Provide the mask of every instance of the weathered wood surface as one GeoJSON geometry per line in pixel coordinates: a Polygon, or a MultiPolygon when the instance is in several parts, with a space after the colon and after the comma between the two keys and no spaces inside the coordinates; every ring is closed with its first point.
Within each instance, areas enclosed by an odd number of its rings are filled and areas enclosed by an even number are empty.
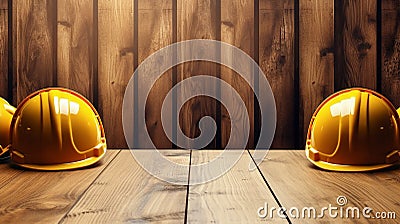
{"type": "Polygon", "coordinates": [[[378,212],[396,212],[396,216],[400,211],[400,207],[398,202],[400,199],[398,192],[400,190],[399,179],[400,170],[398,166],[388,170],[366,173],[351,173],[331,172],[320,170],[310,163],[306,158],[304,150],[278,150],[274,151],[270,151],[266,159],[261,164],[260,168],[265,177],[268,181],[273,191],[283,206],[288,209],[296,206],[301,212],[304,207],[315,207],[317,216],[321,214],[321,209],[330,205],[338,208],[342,207],[344,212],[342,217],[331,218],[326,210],[323,218],[310,219],[298,218],[291,218],[292,223],[317,223],[326,222],[365,223],[396,223],[396,219],[366,219],[362,214],[362,210],[367,206],[373,209],[372,215],[378,212]],[[345,218],[347,207],[357,207],[360,211],[360,218],[345,218]],[[343,196],[347,198],[347,203],[341,207],[336,201],[339,196],[343,196]]]}
{"type": "Polygon", "coordinates": [[[116,0],[118,1],[98,0],[98,24],[99,28],[98,39],[98,64],[98,88],[99,112],[102,117],[109,145],[114,148],[125,148],[126,146],[122,125],[122,104],[126,86],[134,71],[134,33],[133,29],[134,25],[134,0],[116,0]]]}
{"type": "MultiPolygon", "coordinates": [[[[93,102],[103,119],[109,146],[116,148],[126,148],[121,119],[123,95],[136,66],[152,53],[169,44],[194,38],[220,40],[234,45],[245,51],[257,61],[268,79],[275,95],[277,108],[277,126],[273,148],[293,148],[303,146],[309,121],[318,104],[334,91],[355,86],[362,86],[378,90],[390,99],[396,107],[400,106],[399,70],[400,64],[399,29],[399,0],[337,0],[320,1],[316,0],[258,0],[226,1],[195,0],[186,1],[164,0],[160,1],[58,0],[30,0],[24,1],[0,0],[0,96],[7,99],[15,105],[29,94],[41,88],[52,86],[62,86],[76,90],[93,102]]],[[[257,103],[251,90],[240,77],[228,68],[207,62],[191,62],[175,67],[173,71],[168,71],[152,88],[146,110],[146,126],[155,145],[160,148],[170,148],[173,144],[167,139],[160,122],[160,107],[165,95],[175,83],[196,75],[209,75],[225,79],[234,89],[222,89],[219,93],[229,97],[236,88],[246,106],[246,110],[238,109],[230,118],[226,110],[214,100],[206,97],[197,97],[186,103],[180,112],[180,127],[189,138],[199,136],[198,120],[207,115],[215,119],[218,127],[217,136],[207,148],[224,148],[229,138],[231,121],[238,127],[243,123],[244,112],[249,114],[251,127],[248,147],[253,148],[261,117],[258,112],[257,103]]],[[[203,83],[183,90],[185,94],[196,88],[219,88],[213,83],[203,83]]],[[[135,140],[139,144],[145,131],[144,125],[136,125],[135,140]]],[[[171,104],[181,101],[183,94],[178,94],[171,104]]],[[[174,117],[172,113],[167,117],[174,117]]]]}
{"type": "Polygon", "coordinates": [[[377,12],[377,1],[371,0],[340,0],[335,2],[335,89],[341,89],[350,87],[359,86],[375,89],[377,88],[377,12]]]}
{"type": "Polygon", "coordinates": [[[382,0],[381,27],[381,43],[382,83],[382,91],[385,96],[389,98],[392,102],[396,108],[400,107],[400,38],[400,0],[382,0]]]}
{"type": "MultiPolygon", "coordinates": [[[[217,28],[219,25],[217,18],[219,8],[217,8],[216,1],[206,0],[202,1],[190,0],[177,0],[177,42],[192,39],[217,39],[217,28]]],[[[201,97],[196,97],[186,102],[179,113],[179,119],[180,127],[185,135],[192,138],[199,136],[200,130],[198,125],[200,119],[204,116],[211,116],[215,121],[218,115],[216,113],[217,105],[215,100],[208,98],[210,97],[199,96],[201,97]]],[[[178,66],[177,82],[180,82],[185,79],[198,75],[209,75],[218,77],[216,65],[210,62],[188,62],[178,66]]],[[[191,93],[193,89],[217,88],[216,83],[204,82],[185,88],[181,88],[182,93],[177,93],[177,103],[182,102],[187,99],[184,98],[191,93]]],[[[212,148],[216,148],[216,138],[207,146],[212,148]]]]}
{"type": "MultiPolygon", "coordinates": [[[[0,204],[0,223],[53,223],[57,222],[72,223],[96,223],[100,222],[135,223],[139,222],[194,223],[210,222],[215,223],[263,223],[267,222],[286,223],[287,219],[279,217],[278,210],[281,206],[287,209],[297,207],[300,211],[305,207],[315,207],[318,216],[322,208],[327,206],[342,207],[344,212],[349,207],[356,207],[361,210],[367,206],[373,209],[372,216],[379,212],[395,212],[397,216],[400,212],[399,202],[399,166],[377,172],[357,173],[328,172],[316,168],[305,158],[304,150],[287,150],[271,150],[261,164],[259,170],[248,171],[251,158],[246,150],[234,167],[219,178],[201,185],[185,186],[173,185],[158,179],[145,171],[134,159],[129,150],[109,150],[101,164],[84,169],[58,172],[42,172],[21,169],[6,163],[0,164],[0,196],[3,200],[0,204]],[[258,210],[267,204],[268,212],[265,217],[259,217],[258,210]],[[336,201],[338,196],[344,196],[348,199],[345,205],[339,206],[336,201]],[[277,208],[271,213],[271,208],[277,208]]],[[[193,172],[193,166],[215,159],[223,150],[200,150],[196,151],[176,150],[162,150],[161,153],[169,159],[177,163],[189,165],[187,171],[169,174],[171,178],[187,178],[188,183],[201,175],[207,175],[193,172]]],[[[291,218],[295,213],[287,213],[292,223],[344,222],[349,223],[397,223],[397,219],[365,219],[360,212],[360,218],[330,218],[326,210],[324,218],[291,218]]],[[[228,156],[218,160],[222,161],[233,155],[228,156]]],[[[154,166],[160,166],[150,159],[154,166]]],[[[160,172],[167,171],[161,168],[160,172]]]]}
{"type": "MultiPolygon", "coordinates": [[[[239,147],[240,143],[236,143],[234,139],[239,139],[236,135],[246,122],[244,118],[245,114],[249,114],[250,130],[249,137],[247,146],[254,149],[254,93],[247,82],[238,74],[225,66],[221,66],[221,78],[230,84],[235,89],[229,89],[221,88],[221,96],[226,99],[233,99],[232,91],[238,92],[246,106],[246,108],[240,108],[234,100],[233,103],[234,107],[236,109],[230,118],[228,111],[224,109],[221,110],[221,146],[216,146],[223,148],[226,146],[231,136],[232,136],[232,147],[239,147]],[[231,134],[230,131],[233,123],[233,129],[231,134]]],[[[221,41],[231,44],[242,50],[250,56],[253,57],[254,53],[254,8],[254,0],[237,1],[221,0],[221,41]]],[[[244,68],[250,71],[254,68],[248,65],[240,65],[243,66],[247,66],[244,68]]],[[[255,82],[251,80],[252,84],[255,82]]]]}
{"type": "Polygon", "coordinates": [[[12,7],[13,31],[13,75],[16,82],[14,93],[14,103],[18,103],[28,95],[41,88],[52,86],[56,84],[55,76],[57,71],[57,57],[56,53],[57,27],[57,2],[50,0],[30,0],[26,1],[13,1],[12,7]]]}
{"type": "Polygon", "coordinates": [[[300,146],[305,145],[305,138],[311,117],[318,106],[324,99],[334,92],[334,16],[334,0],[322,1],[318,1],[300,0],[299,23],[300,28],[299,39],[299,91],[299,135],[300,146]]]}
{"type": "MultiPolygon", "coordinates": [[[[185,216],[186,186],[173,185],[162,181],[151,175],[136,162],[129,150],[121,150],[113,164],[98,177],[77,202],[74,207],[67,213],[62,221],[66,223],[91,223],[95,222],[110,223],[139,223],[148,222],[183,223],[185,216]]],[[[163,150],[164,155],[175,162],[182,164],[188,165],[190,160],[190,152],[185,150],[163,150]]],[[[182,175],[187,177],[189,170],[184,173],[177,173],[171,174],[171,179],[176,175],[182,175]]],[[[152,164],[156,166],[160,164],[152,164]]]]}
{"type": "MultiPolygon", "coordinates": [[[[172,0],[154,1],[140,0],[138,3],[138,30],[141,30],[138,34],[138,62],[139,64],[153,53],[162,48],[172,44],[172,36],[173,32],[172,27],[172,0]]],[[[172,102],[164,102],[164,98],[173,86],[172,80],[172,71],[170,70],[164,74],[157,80],[149,94],[146,106],[146,127],[148,132],[151,137],[154,144],[157,148],[172,148],[172,144],[167,137],[162,126],[161,119],[161,110],[163,103],[172,104],[172,102]]],[[[145,132],[145,125],[140,125],[141,130],[138,131],[138,141],[142,141],[142,137],[145,132]]],[[[146,79],[146,74],[142,74],[139,78],[146,79]]],[[[168,115],[164,114],[172,120],[172,113],[168,115]]],[[[172,56],[170,56],[170,60],[172,61],[172,56]]]]}
{"type": "Polygon", "coordinates": [[[1,164],[1,183],[0,183],[2,202],[0,206],[0,223],[54,223],[60,221],[63,217],[73,207],[76,202],[103,170],[107,168],[108,165],[120,151],[108,151],[106,155],[102,161],[101,165],[93,166],[89,168],[77,170],[61,172],[40,172],[28,170],[22,170],[16,167],[10,167],[9,165],[1,164]]]}
{"type": "MultiPolygon", "coordinates": [[[[239,157],[238,162],[224,175],[210,182],[199,185],[191,186],[189,188],[187,215],[187,223],[265,223],[265,220],[257,215],[257,210],[266,203],[270,206],[278,207],[273,197],[259,172],[257,170],[253,171],[249,171],[249,164],[253,162],[247,151],[240,156],[242,151],[235,150],[230,154],[218,158],[219,162],[239,157]]],[[[192,150],[191,166],[197,165],[208,162],[216,158],[219,154],[223,152],[222,150],[192,150]]],[[[286,219],[276,218],[267,220],[276,223],[287,223],[286,219]]],[[[190,172],[190,180],[197,178],[196,175],[209,175],[207,174],[198,174],[190,172]]]]}
{"type": "Polygon", "coordinates": [[[8,21],[9,23],[8,16],[8,1],[6,0],[1,0],[0,3],[0,97],[7,99],[8,95],[8,70],[9,72],[8,63],[8,56],[9,48],[8,50],[9,43],[8,38],[9,32],[8,21]]]}
{"type": "Polygon", "coordinates": [[[93,22],[94,15],[93,2],[92,0],[75,1],[63,0],[58,0],[57,5],[57,85],[70,88],[80,93],[92,101],[94,100],[94,95],[93,91],[94,87],[94,64],[95,58],[94,51],[97,46],[95,46],[94,31],[95,24],[93,22]]]}

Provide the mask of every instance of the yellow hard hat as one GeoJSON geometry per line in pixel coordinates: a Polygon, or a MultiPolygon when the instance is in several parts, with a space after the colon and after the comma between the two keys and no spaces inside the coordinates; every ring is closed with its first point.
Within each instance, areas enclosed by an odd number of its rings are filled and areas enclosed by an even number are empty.
{"type": "Polygon", "coordinates": [[[350,88],[336,93],[327,98],[317,109],[312,117],[308,131],[306,146],[306,155],[309,161],[319,167],[327,170],[340,171],[370,171],[385,168],[395,164],[400,160],[399,149],[399,129],[400,119],[396,110],[390,102],[385,97],[374,91],[362,88],[350,88]]]}
{"type": "Polygon", "coordinates": [[[7,101],[0,97],[0,156],[3,156],[8,151],[7,146],[8,146],[10,142],[10,138],[9,134],[10,126],[12,120],[13,114],[14,114],[16,109],[7,102],[7,101]]]}
{"type": "Polygon", "coordinates": [[[103,127],[99,115],[89,101],[79,94],[73,91],[62,88],[46,88],[38,91],[30,95],[21,102],[16,111],[13,117],[10,130],[11,138],[10,150],[12,161],[18,165],[27,168],[41,170],[63,170],[84,167],[95,163],[103,157],[106,151],[106,141],[103,127]]]}

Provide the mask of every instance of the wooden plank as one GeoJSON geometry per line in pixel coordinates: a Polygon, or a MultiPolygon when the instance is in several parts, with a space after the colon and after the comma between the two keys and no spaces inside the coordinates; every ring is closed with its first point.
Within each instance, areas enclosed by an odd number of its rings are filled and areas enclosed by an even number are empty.
{"type": "Polygon", "coordinates": [[[57,35],[57,71],[58,69],[57,82],[58,86],[63,86],[74,90],[85,96],[90,100],[93,101],[93,62],[95,55],[93,55],[93,45],[94,41],[93,34],[93,30],[94,26],[93,21],[93,1],[91,0],[72,1],[64,0],[58,0],[57,5],[58,10],[57,13],[58,18],[57,35]]]}
{"type": "MultiPolygon", "coordinates": [[[[134,159],[128,150],[123,150],[113,162],[107,170],[103,172],[91,187],[85,193],[70,212],[65,216],[64,223],[91,223],[95,222],[112,223],[133,223],[152,222],[175,223],[183,223],[185,214],[186,186],[173,185],[159,180],[145,171],[134,159]]],[[[184,164],[189,164],[189,151],[175,150],[163,150],[164,155],[168,156],[168,159],[184,164]]],[[[176,175],[188,176],[188,172],[179,174],[175,173],[170,175],[172,179],[176,175]]]]}
{"type": "MultiPolygon", "coordinates": [[[[252,161],[247,151],[245,151],[235,166],[225,174],[217,179],[210,182],[199,185],[189,186],[189,195],[187,215],[187,223],[263,223],[272,221],[275,223],[287,223],[286,219],[282,219],[278,217],[272,220],[268,218],[260,218],[257,214],[258,208],[263,207],[266,203],[270,206],[278,207],[271,193],[264,182],[260,174],[257,170],[253,171],[249,171],[249,165],[252,161]]],[[[205,163],[216,158],[223,150],[192,150],[191,166],[205,163]]],[[[241,151],[237,150],[232,153],[218,159],[221,161],[240,155],[241,151]]],[[[193,180],[198,175],[207,175],[203,173],[198,174],[191,172],[190,179],[193,180]]]]}
{"type": "Polygon", "coordinates": [[[299,15],[299,70],[299,116],[299,138],[300,146],[304,146],[305,142],[305,138],[311,117],[318,106],[324,99],[334,92],[334,4],[334,0],[324,1],[318,1],[300,0],[299,4],[300,8],[299,15]]]}
{"type": "Polygon", "coordinates": [[[392,211],[396,212],[396,216],[400,212],[399,203],[400,197],[398,193],[400,189],[399,180],[400,169],[391,169],[381,172],[355,173],[328,172],[315,168],[306,158],[304,150],[274,150],[269,152],[267,158],[261,163],[260,168],[268,181],[275,194],[285,208],[297,207],[301,211],[305,207],[314,207],[317,211],[317,215],[321,214],[321,209],[330,205],[333,207],[343,208],[343,217],[348,207],[358,207],[360,211],[360,219],[345,218],[341,219],[339,214],[336,219],[330,217],[326,210],[324,218],[291,218],[292,223],[313,223],[330,222],[363,223],[378,221],[385,223],[396,222],[393,220],[383,220],[373,219],[369,220],[363,217],[362,210],[367,206],[373,209],[373,212],[392,211]],[[346,196],[348,203],[343,206],[339,206],[336,201],[338,196],[346,196]]]}
{"type": "Polygon", "coordinates": [[[0,0],[0,97],[7,99],[8,95],[8,40],[8,34],[9,30],[8,25],[8,1],[6,0],[0,0]]]}
{"type": "Polygon", "coordinates": [[[114,148],[124,148],[126,145],[122,125],[122,106],[123,98],[126,86],[134,71],[134,33],[133,29],[134,25],[134,2],[122,0],[114,1],[98,0],[98,54],[98,88],[99,112],[102,116],[109,145],[114,148]]]}
{"type": "Polygon", "coordinates": [[[382,69],[382,92],[396,107],[400,106],[400,61],[400,0],[382,0],[382,5],[381,36],[382,34],[381,41],[382,69]]]}
{"type": "MultiPolygon", "coordinates": [[[[172,43],[172,0],[155,1],[139,0],[138,5],[138,21],[138,31],[138,56],[139,64],[150,55],[160,49],[172,43]]],[[[147,130],[145,130],[145,125],[139,125],[139,129],[143,126],[143,130],[138,130],[139,136],[138,140],[139,142],[143,139],[142,135],[147,131],[153,142],[154,145],[158,148],[172,148],[172,144],[167,137],[163,129],[161,119],[161,110],[164,98],[172,87],[172,71],[167,71],[161,78],[156,81],[149,94],[146,106],[146,124],[147,130]]],[[[163,116],[169,116],[172,120],[172,114],[163,116]]],[[[171,105],[173,102],[164,102],[171,105]]]]}
{"type": "MultiPolygon", "coordinates": [[[[227,99],[233,99],[233,91],[237,91],[243,100],[247,108],[240,108],[238,103],[234,101],[233,104],[236,109],[231,117],[226,109],[221,110],[221,148],[225,148],[231,136],[232,146],[237,149],[241,143],[235,143],[235,139],[239,139],[236,135],[238,129],[243,127],[245,122],[244,118],[244,114],[247,113],[250,120],[250,132],[247,147],[254,148],[254,94],[252,90],[245,80],[232,70],[224,66],[221,66],[221,78],[231,85],[234,89],[221,88],[221,96],[227,99]],[[232,123],[234,124],[232,133],[230,132],[232,123]]],[[[254,53],[254,1],[250,0],[240,1],[221,0],[221,41],[234,45],[253,57],[254,53]]],[[[248,67],[247,69],[251,71],[252,67],[248,65],[242,65],[248,67]]]]}
{"type": "MultiPolygon", "coordinates": [[[[192,0],[177,0],[177,18],[178,22],[177,27],[177,41],[182,41],[192,39],[217,39],[217,26],[219,26],[219,21],[217,21],[217,10],[216,1],[206,0],[202,1],[192,0]]],[[[211,116],[215,120],[217,119],[216,110],[216,101],[209,98],[200,96],[190,100],[184,105],[179,113],[179,118],[180,126],[184,134],[191,138],[198,137],[200,133],[198,125],[199,120],[205,116],[211,116]]],[[[177,67],[177,83],[187,78],[198,75],[208,75],[217,76],[217,69],[216,65],[208,62],[189,62],[177,67]]],[[[183,96],[190,93],[195,88],[201,89],[210,88],[217,88],[215,83],[209,83],[203,82],[188,88],[182,88],[182,93],[177,96],[178,103],[185,100],[183,96]]],[[[208,146],[208,148],[216,148],[216,141],[214,137],[212,142],[208,146]]]]}
{"type": "Polygon", "coordinates": [[[0,161],[0,189],[1,189],[10,182],[23,172],[23,170],[19,169],[14,169],[8,164],[9,162],[9,160],[3,160],[5,161],[0,161]]]}
{"type": "Polygon", "coordinates": [[[54,172],[40,172],[27,170],[17,176],[13,177],[13,180],[1,187],[1,194],[2,202],[0,205],[0,223],[56,223],[64,216],[83,193],[92,183],[96,178],[107,166],[118,153],[119,151],[113,150],[109,150],[103,160],[102,165],[72,171],[54,172]]]}
{"type": "Polygon", "coordinates": [[[54,78],[57,72],[56,55],[56,44],[57,2],[52,0],[29,0],[25,1],[13,1],[12,5],[14,26],[13,28],[14,62],[14,77],[16,80],[15,90],[17,103],[33,92],[41,88],[55,85],[54,78]]]}
{"type": "Polygon", "coordinates": [[[335,89],[341,89],[356,86],[360,86],[375,89],[377,82],[377,49],[376,44],[377,30],[376,21],[377,1],[373,0],[339,0],[335,2],[335,89]]]}
{"type": "Polygon", "coordinates": [[[289,100],[299,96],[295,93],[294,74],[294,0],[276,1],[264,0],[260,1],[259,22],[259,63],[261,68],[265,74],[271,86],[275,98],[277,113],[277,124],[275,134],[275,138],[272,147],[277,148],[293,148],[296,143],[296,129],[287,127],[296,127],[295,112],[295,100],[289,100]]]}

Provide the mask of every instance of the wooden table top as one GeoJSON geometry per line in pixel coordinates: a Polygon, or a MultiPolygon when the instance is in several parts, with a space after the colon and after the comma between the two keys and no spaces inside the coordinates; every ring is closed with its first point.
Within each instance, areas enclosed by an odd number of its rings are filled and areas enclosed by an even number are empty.
{"type": "MultiPolygon", "coordinates": [[[[252,160],[248,152],[243,153],[237,164],[229,171],[218,179],[201,185],[189,186],[181,186],[169,184],[154,177],[141,168],[131,155],[129,150],[109,150],[100,165],[78,170],[57,172],[40,172],[16,168],[6,163],[0,164],[0,223],[146,223],[150,222],[163,223],[300,223],[400,223],[400,166],[378,172],[360,173],[343,173],[323,171],[312,166],[305,158],[304,150],[270,150],[266,158],[256,171],[249,171],[248,166],[252,160]],[[279,217],[284,209],[289,219],[279,217]]],[[[218,155],[221,150],[201,150],[197,151],[175,150],[165,150],[163,154],[180,163],[193,165],[206,162],[218,155]]],[[[191,177],[188,171],[187,176],[189,182],[191,177]]]]}

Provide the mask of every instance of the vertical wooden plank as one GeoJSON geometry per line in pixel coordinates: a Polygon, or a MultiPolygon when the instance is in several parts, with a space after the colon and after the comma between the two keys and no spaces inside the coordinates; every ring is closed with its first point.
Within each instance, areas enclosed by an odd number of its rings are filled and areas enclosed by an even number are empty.
{"type": "Polygon", "coordinates": [[[295,144],[296,140],[295,117],[295,102],[293,99],[297,96],[295,92],[294,75],[295,74],[294,67],[294,0],[279,1],[275,0],[260,0],[259,23],[259,63],[269,82],[273,91],[276,103],[277,111],[277,126],[275,134],[275,138],[272,147],[277,148],[293,148],[295,144]]]}
{"type": "Polygon", "coordinates": [[[356,86],[360,86],[375,89],[377,82],[377,59],[376,36],[377,36],[376,21],[377,1],[373,0],[337,0],[335,3],[335,83],[335,89],[341,89],[356,86]]]}
{"type": "Polygon", "coordinates": [[[134,4],[133,0],[128,1],[124,0],[111,1],[107,0],[99,0],[98,5],[98,54],[98,83],[99,87],[98,92],[99,108],[103,119],[109,147],[116,148],[122,148],[126,147],[121,118],[122,116],[122,105],[124,93],[127,84],[134,71],[134,33],[133,29],[134,25],[134,4]]]}
{"type": "Polygon", "coordinates": [[[57,82],[58,86],[63,86],[74,90],[82,94],[92,101],[93,99],[93,90],[92,86],[93,68],[93,45],[94,41],[93,36],[93,0],[87,0],[74,1],[64,0],[58,0],[58,6],[57,55],[57,70],[58,68],[57,82]]]}
{"type": "MultiPolygon", "coordinates": [[[[217,27],[219,23],[217,19],[217,6],[216,1],[208,0],[178,0],[177,3],[177,34],[177,41],[182,41],[192,39],[217,39],[217,27]]],[[[205,116],[212,116],[216,121],[216,101],[206,97],[195,97],[189,101],[184,105],[179,113],[179,117],[180,127],[185,135],[191,138],[198,137],[200,131],[198,127],[198,123],[201,118],[205,116]]],[[[210,75],[217,76],[217,68],[215,64],[204,62],[191,62],[178,66],[177,83],[187,78],[198,75],[210,75]]],[[[178,95],[178,100],[184,100],[182,96],[189,92],[194,88],[205,88],[208,86],[213,86],[210,88],[216,88],[216,83],[202,83],[182,90],[182,94],[178,95]]],[[[208,148],[216,148],[216,141],[215,138],[208,146],[208,148]]]]}
{"type": "MultiPolygon", "coordinates": [[[[138,58],[139,64],[154,52],[172,43],[172,0],[161,0],[163,1],[154,0],[150,1],[146,0],[139,0],[138,5],[138,58]]],[[[146,123],[147,129],[139,132],[139,141],[144,138],[140,137],[146,131],[149,133],[154,145],[158,148],[172,148],[172,144],[167,137],[163,129],[161,119],[161,110],[164,98],[172,87],[172,71],[168,71],[159,79],[155,83],[150,92],[146,105],[146,123]]],[[[172,102],[166,102],[164,103],[172,104],[172,102]]]]}
{"type": "Polygon", "coordinates": [[[299,70],[299,86],[300,98],[299,102],[300,106],[299,111],[299,131],[300,137],[299,142],[302,147],[305,143],[305,138],[311,117],[318,106],[325,98],[334,92],[334,0],[323,1],[313,0],[300,0],[299,5],[300,9],[299,16],[299,70]]]}
{"type": "Polygon", "coordinates": [[[13,28],[14,68],[14,76],[16,80],[16,99],[18,103],[28,95],[37,90],[44,87],[52,86],[56,83],[54,79],[57,70],[56,65],[56,40],[57,2],[52,0],[28,0],[26,1],[13,1],[13,19],[15,27],[13,28]]]}
{"type": "Polygon", "coordinates": [[[5,98],[7,98],[8,92],[8,29],[8,1],[6,0],[0,0],[0,97],[5,98]]]}
{"type": "MultiPolygon", "coordinates": [[[[254,53],[254,1],[252,0],[237,1],[221,0],[221,41],[234,45],[253,57],[254,53]]],[[[246,108],[240,108],[236,106],[237,109],[230,118],[227,110],[221,110],[221,147],[224,148],[227,144],[231,135],[234,142],[236,130],[243,128],[244,118],[244,114],[247,113],[250,119],[250,134],[247,147],[254,148],[254,93],[246,81],[233,71],[225,66],[221,66],[221,78],[230,84],[235,90],[231,89],[221,89],[221,96],[227,99],[232,98],[232,91],[237,91],[246,105],[246,108]],[[231,125],[234,121],[233,133],[230,133],[231,125]]],[[[252,69],[251,66],[243,65],[248,67],[248,71],[252,69]]],[[[232,146],[236,147],[235,142],[232,146]]]]}
{"type": "Polygon", "coordinates": [[[382,0],[382,10],[381,31],[382,39],[381,37],[382,73],[382,91],[385,96],[388,97],[395,106],[396,107],[400,107],[400,37],[400,0],[382,0]]]}

